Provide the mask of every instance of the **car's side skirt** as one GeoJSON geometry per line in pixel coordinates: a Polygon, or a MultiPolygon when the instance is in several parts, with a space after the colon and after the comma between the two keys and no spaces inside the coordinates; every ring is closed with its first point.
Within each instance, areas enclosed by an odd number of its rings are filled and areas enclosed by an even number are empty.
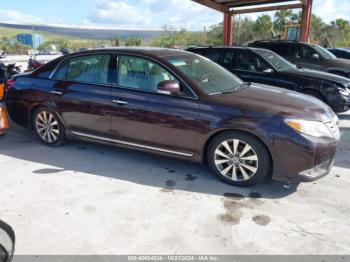
{"type": "Polygon", "coordinates": [[[195,155],[193,154],[185,153],[177,151],[166,149],[155,147],[140,144],[119,140],[103,137],[93,135],[75,131],[70,132],[74,135],[87,138],[103,141],[108,142],[110,142],[122,145],[134,147],[138,148],[143,149],[161,152],[185,157],[192,157],[195,155]]]}

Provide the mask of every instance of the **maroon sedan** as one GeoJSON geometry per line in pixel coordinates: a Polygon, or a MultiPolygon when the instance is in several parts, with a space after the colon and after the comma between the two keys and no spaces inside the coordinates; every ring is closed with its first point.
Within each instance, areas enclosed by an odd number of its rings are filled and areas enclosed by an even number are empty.
{"type": "Polygon", "coordinates": [[[120,48],[115,49],[91,50],[59,58],[43,66],[32,73],[18,76],[9,88],[7,95],[7,104],[10,116],[15,122],[33,129],[38,138],[45,144],[51,146],[59,146],[67,139],[81,139],[110,144],[206,163],[218,177],[231,184],[241,186],[251,185],[264,179],[270,174],[276,180],[312,180],[327,174],[331,170],[339,139],[338,118],[327,105],[314,98],[282,89],[260,85],[251,85],[242,81],[224,68],[207,59],[192,53],[165,49],[137,48],[120,48]]]}

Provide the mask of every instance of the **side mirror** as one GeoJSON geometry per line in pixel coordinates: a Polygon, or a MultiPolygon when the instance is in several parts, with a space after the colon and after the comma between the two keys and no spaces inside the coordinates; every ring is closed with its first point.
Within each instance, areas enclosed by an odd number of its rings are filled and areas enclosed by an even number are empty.
{"type": "Polygon", "coordinates": [[[0,262],[10,262],[12,259],[14,253],[15,245],[15,234],[12,228],[8,225],[2,221],[0,219],[0,262]]]}
{"type": "Polygon", "coordinates": [[[180,86],[178,82],[174,80],[166,80],[161,82],[160,82],[157,87],[157,92],[161,94],[174,95],[176,95],[180,93],[180,86]]]}
{"type": "Polygon", "coordinates": [[[274,72],[274,70],[270,68],[268,68],[262,71],[265,73],[269,73],[269,74],[274,72]]]}
{"type": "Polygon", "coordinates": [[[316,54],[316,53],[312,55],[312,59],[317,60],[321,59],[320,58],[319,54],[316,54]]]}

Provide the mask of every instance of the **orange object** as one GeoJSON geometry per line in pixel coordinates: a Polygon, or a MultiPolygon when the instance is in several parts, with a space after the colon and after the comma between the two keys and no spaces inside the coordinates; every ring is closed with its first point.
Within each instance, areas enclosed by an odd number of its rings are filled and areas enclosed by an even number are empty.
{"type": "Polygon", "coordinates": [[[0,100],[2,100],[4,98],[5,94],[5,84],[4,83],[0,83],[0,100]]]}
{"type": "Polygon", "coordinates": [[[0,106],[0,133],[10,128],[9,120],[6,107],[4,106],[0,106]]]}

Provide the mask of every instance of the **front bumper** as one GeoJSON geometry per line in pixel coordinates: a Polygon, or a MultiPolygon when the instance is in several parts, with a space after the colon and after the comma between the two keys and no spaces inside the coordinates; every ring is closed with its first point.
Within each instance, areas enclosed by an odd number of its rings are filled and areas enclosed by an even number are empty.
{"type": "Polygon", "coordinates": [[[4,103],[0,102],[0,135],[4,134],[6,130],[10,128],[9,120],[7,111],[6,107],[4,103]]]}
{"type": "Polygon", "coordinates": [[[339,137],[317,138],[302,135],[298,135],[291,139],[287,137],[283,138],[276,138],[275,141],[274,152],[286,152],[282,153],[274,154],[273,158],[274,164],[274,172],[273,179],[285,182],[296,182],[294,183],[302,182],[313,181],[325,176],[331,172],[339,143],[339,137]]]}

